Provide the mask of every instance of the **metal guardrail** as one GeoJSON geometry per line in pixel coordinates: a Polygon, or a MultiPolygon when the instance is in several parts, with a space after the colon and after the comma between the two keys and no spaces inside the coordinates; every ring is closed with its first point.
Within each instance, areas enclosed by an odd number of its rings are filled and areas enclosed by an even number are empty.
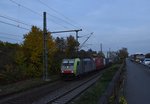
{"type": "Polygon", "coordinates": [[[115,104],[119,104],[119,96],[118,96],[121,83],[123,76],[122,78],[123,74],[122,76],[123,72],[123,69],[125,64],[124,62],[114,76],[112,80],[109,84],[104,94],[103,94],[98,102],[98,104],[108,104],[109,102],[110,97],[113,95],[113,99],[115,102],[115,104]]]}

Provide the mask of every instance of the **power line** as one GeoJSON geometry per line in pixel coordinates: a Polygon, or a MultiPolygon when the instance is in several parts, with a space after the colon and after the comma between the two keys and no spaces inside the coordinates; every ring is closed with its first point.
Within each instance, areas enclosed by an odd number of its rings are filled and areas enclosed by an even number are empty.
{"type": "Polygon", "coordinates": [[[9,37],[1,36],[0,35],[1,38],[10,39],[16,41],[23,41],[21,40],[17,40],[19,39],[9,37]]]}
{"type": "Polygon", "coordinates": [[[48,13],[47,14],[54,18],[56,18],[72,26],[78,28],[78,27],[72,24],[67,21],[64,20],[60,18],[55,16],[48,13]]]}
{"type": "MultiPolygon", "coordinates": [[[[21,5],[22,4],[15,2],[17,1],[12,0],[8,0],[11,2],[17,5],[18,6],[20,6],[26,9],[31,12],[41,16],[43,15],[25,6],[21,5]]],[[[65,16],[61,13],[54,9],[50,7],[46,4],[40,0],[39,0],[41,3],[42,4],[49,8],[50,9],[54,11],[58,14],[62,15],[64,17],[68,20],[70,20],[69,18],[65,16]]],[[[51,16],[61,20],[68,24],[69,24],[77,28],[79,28],[73,24],[70,23],[58,17],[51,15],[51,16]]],[[[58,25],[60,25],[64,28],[66,28],[66,26],[60,24],[50,19],[52,22],[58,25]]],[[[88,29],[85,30],[90,31],[88,29]]],[[[71,20],[71,21],[72,21],[73,20],[71,20]]]]}
{"type": "Polygon", "coordinates": [[[16,2],[12,0],[8,0],[15,4],[24,8],[31,12],[36,14],[42,16],[41,14],[25,6],[21,5],[21,4],[16,2]]]}
{"type": "MultiPolygon", "coordinates": [[[[16,2],[12,0],[8,0],[11,2],[17,5],[17,6],[21,6],[22,7],[35,14],[42,16],[41,14],[25,6],[21,5],[21,4],[16,2]]],[[[66,27],[56,22],[51,19],[49,19],[49,20],[58,25],[60,25],[64,28],[66,28],[66,27]]]]}
{"type": "Polygon", "coordinates": [[[18,25],[12,24],[7,22],[1,21],[0,22],[1,23],[6,24],[12,26],[26,30],[31,30],[26,28],[25,28],[18,25]]]}
{"type": "Polygon", "coordinates": [[[88,38],[87,36],[87,39],[81,44],[80,48],[80,50],[83,46],[87,41],[93,34],[93,31],[88,38]]]}
{"type": "Polygon", "coordinates": [[[40,2],[47,7],[56,13],[62,16],[71,21],[73,20],[71,20],[67,17],[61,13],[54,9],[49,6],[45,3],[40,0],[38,1],[40,2]]]}
{"type": "MultiPolygon", "coordinates": [[[[42,1],[40,0],[38,0],[39,2],[51,10],[65,18],[67,20],[71,22],[73,22],[79,25],[79,28],[80,26],[81,27],[79,23],[77,23],[77,22],[72,20],[60,12],[51,7],[42,1]]],[[[82,29],[87,30],[88,32],[92,32],[88,30],[90,29],[84,28],[82,26],[82,29]]],[[[76,27],[78,28],[78,26],[76,26],[74,24],[71,25],[74,25],[75,28],[76,27]]],[[[63,19],[63,21],[64,21],[64,20],[63,19]]],[[[70,24],[70,23],[69,22],[69,24],[70,24]]]]}
{"type": "Polygon", "coordinates": [[[12,36],[19,36],[17,35],[8,33],[2,32],[0,32],[0,34],[2,34],[12,36]]]}
{"type": "Polygon", "coordinates": [[[86,36],[89,36],[89,34],[85,35],[81,35],[77,37],[80,38],[86,37],[87,38],[86,36]]]}
{"type": "Polygon", "coordinates": [[[32,26],[32,25],[25,23],[19,20],[15,19],[11,17],[0,15],[0,17],[10,20],[15,22],[20,23],[27,26],[32,26]]]}
{"type": "Polygon", "coordinates": [[[69,29],[67,27],[61,24],[56,22],[53,20],[49,18],[46,19],[48,19],[54,23],[58,25],[64,27],[62,28],[69,29]]]}
{"type": "MultiPolygon", "coordinates": [[[[33,26],[33,25],[25,23],[19,20],[15,19],[11,17],[6,16],[8,17],[1,15],[0,16],[1,17],[12,21],[23,24],[27,26],[33,26]]],[[[60,25],[65,28],[68,28],[60,24],[55,22],[57,24],[58,25],[60,25]]],[[[53,20],[50,21],[54,22],[53,20]]]]}
{"type": "MultiPolygon", "coordinates": [[[[39,2],[51,10],[60,15],[64,17],[65,19],[70,21],[70,22],[74,22],[73,21],[58,11],[52,8],[45,3],[40,0],[39,1],[39,2]]],[[[72,24],[67,21],[64,20],[60,18],[60,19],[73,26],[79,28],[73,24],[72,24]]]]}

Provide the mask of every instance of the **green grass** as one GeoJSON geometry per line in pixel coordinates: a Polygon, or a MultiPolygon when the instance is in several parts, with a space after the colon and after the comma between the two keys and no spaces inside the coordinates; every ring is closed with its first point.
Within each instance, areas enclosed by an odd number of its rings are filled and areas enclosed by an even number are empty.
{"type": "Polygon", "coordinates": [[[56,76],[51,76],[51,80],[49,81],[45,81],[39,78],[27,80],[22,81],[15,83],[2,86],[0,84],[0,96],[1,96],[14,93],[21,92],[35,87],[47,84],[52,82],[53,81],[58,79],[59,77],[55,75],[56,76]]]}
{"type": "Polygon", "coordinates": [[[110,83],[114,75],[119,68],[120,65],[115,65],[113,66],[108,69],[106,69],[106,70],[103,74],[101,78],[99,79],[95,85],[90,88],[82,95],[81,96],[78,100],[75,101],[75,104],[97,104],[97,103],[101,96],[105,91],[109,83],[109,81],[110,83]]]}

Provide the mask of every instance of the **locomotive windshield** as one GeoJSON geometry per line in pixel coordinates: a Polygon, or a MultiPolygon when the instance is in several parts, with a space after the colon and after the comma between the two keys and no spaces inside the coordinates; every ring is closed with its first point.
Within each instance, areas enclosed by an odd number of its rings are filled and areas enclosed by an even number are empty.
{"type": "Polygon", "coordinates": [[[75,64],[73,63],[63,63],[63,66],[73,66],[75,64]]]}
{"type": "Polygon", "coordinates": [[[62,67],[62,69],[73,69],[74,64],[74,60],[63,60],[62,67]]]}

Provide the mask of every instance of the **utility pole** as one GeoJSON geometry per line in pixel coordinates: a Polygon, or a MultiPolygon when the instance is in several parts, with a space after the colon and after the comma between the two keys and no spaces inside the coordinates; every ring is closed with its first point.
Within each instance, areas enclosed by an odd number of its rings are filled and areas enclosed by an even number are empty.
{"type": "Polygon", "coordinates": [[[79,39],[78,32],[81,30],[77,30],[75,31],[76,33],[76,40],[78,43],[78,37],[79,39]]]}
{"type": "MultiPolygon", "coordinates": [[[[47,30],[46,21],[46,12],[43,12],[43,80],[48,81],[49,80],[48,77],[48,50],[47,46],[48,40],[47,30]]],[[[57,33],[72,32],[76,32],[76,39],[78,43],[78,37],[79,39],[78,32],[83,30],[81,29],[77,30],[73,30],[61,31],[49,32],[52,34],[57,33]]]]}
{"type": "Polygon", "coordinates": [[[107,59],[108,57],[108,50],[107,52],[107,59]]]}
{"type": "Polygon", "coordinates": [[[109,48],[109,59],[111,56],[111,48],[109,48]]]}
{"type": "MultiPolygon", "coordinates": [[[[77,30],[75,31],[76,33],[76,40],[78,43],[78,37],[79,39],[78,32],[82,30],[77,30]]],[[[77,52],[78,55],[78,45],[76,50],[77,52]]]]}
{"type": "Polygon", "coordinates": [[[47,82],[48,78],[47,80],[48,74],[47,70],[48,66],[48,55],[47,42],[48,39],[46,38],[48,38],[47,33],[46,20],[46,12],[43,12],[43,80],[46,80],[47,82]]]}
{"type": "Polygon", "coordinates": [[[100,45],[100,50],[102,54],[102,42],[100,45]]]}

